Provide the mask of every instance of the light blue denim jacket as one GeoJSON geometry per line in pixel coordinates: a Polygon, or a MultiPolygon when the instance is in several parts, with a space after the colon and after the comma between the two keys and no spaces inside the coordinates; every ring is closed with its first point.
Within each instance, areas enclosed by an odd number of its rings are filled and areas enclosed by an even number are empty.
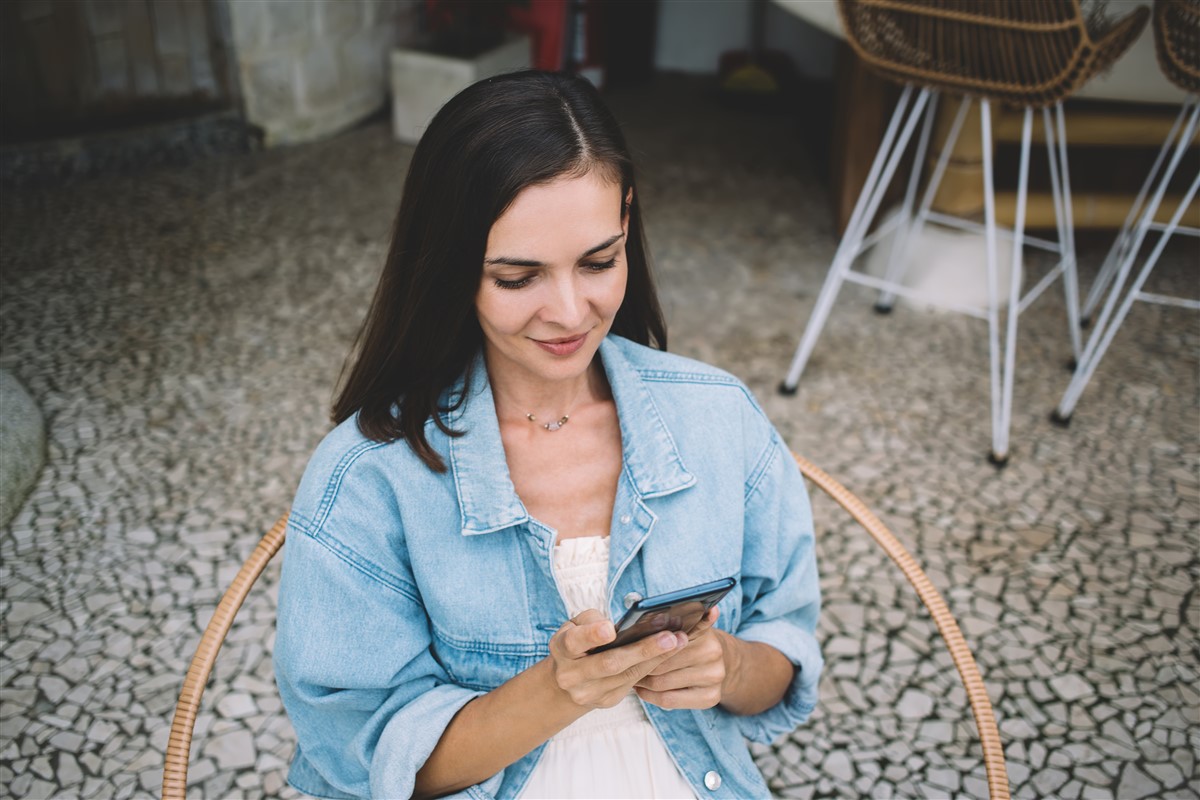
{"type": "MultiPolygon", "coordinates": [[[[279,689],[299,742],[288,780],[302,792],[330,798],[410,797],[415,776],[459,708],[548,656],[548,640],[568,617],[551,568],[556,532],[529,515],[511,484],[483,359],[475,358],[469,399],[445,419],[466,436],[450,439],[428,422],[428,440],[450,468],[444,475],[429,470],[403,441],[384,445],[364,438],[352,419],[337,428],[320,444],[301,481],[287,530],[274,659],[279,689]]],[[[621,419],[623,462],[611,524],[608,613],[619,620],[627,593],[649,596],[732,575],[739,584],[720,604],[719,627],[746,640],[770,643],[797,665],[796,675],[782,702],[759,715],[737,717],[721,709],[671,710],[643,704],[678,767],[700,798],[760,798],[769,794],[744,740],[767,742],[794,729],[814,710],[822,661],[814,632],[820,604],[810,507],[802,478],[784,443],[741,382],[716,368],[609,336],[599,350],[621,419]]],[[[542,753],[541,747],[458,797],[516,797],[542,753]]]]}

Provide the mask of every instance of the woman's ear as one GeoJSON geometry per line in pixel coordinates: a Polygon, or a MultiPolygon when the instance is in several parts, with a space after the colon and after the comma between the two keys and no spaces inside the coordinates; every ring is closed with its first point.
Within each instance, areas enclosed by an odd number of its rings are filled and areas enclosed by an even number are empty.
{"type": "Polygon", "coordinates": [[[628,234],[628,228],[631,206],[633,198],[633,191],[632,186],[627,192],[622,204],[621,224],[624,233],[628,234]]]}

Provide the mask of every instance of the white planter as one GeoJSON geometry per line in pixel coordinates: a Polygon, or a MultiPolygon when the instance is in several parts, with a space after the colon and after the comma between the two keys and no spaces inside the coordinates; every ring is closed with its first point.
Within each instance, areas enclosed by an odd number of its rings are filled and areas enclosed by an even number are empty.
{"type": "Polygon", "coordinates": [[[398,141],[415,144],[435,114],[447,100],[471,84],[486,77],[531,67],[531,45],[529,36],[519,36],[470,60],[444,56],[413,49],[396,48],[391,51],[391,80],[394,136],[398,141]]]}

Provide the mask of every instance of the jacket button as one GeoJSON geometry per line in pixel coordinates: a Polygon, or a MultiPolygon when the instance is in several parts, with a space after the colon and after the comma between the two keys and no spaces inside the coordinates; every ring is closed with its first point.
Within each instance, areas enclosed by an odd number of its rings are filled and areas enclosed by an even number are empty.
{"type": "Polygon", "coordinates": [[[704,777],[704,783],[707,789],[714,792],[720,788],[722,781],[720,774],[715,771],[708,771],[704,777]]]}
{"type": "Polygon", "coordinates": [[[626,514],[621,516],[619,520],[622,525],[628,525],[631,523],[632,519],[631,515],[626,514]]]}
{"type": "Polygon", "coordinates": [[[643,599],[642,595],[636,592],[630,592],[623,596],[623,606],[627,609],[631,608],[634,604],[643,599]]]}

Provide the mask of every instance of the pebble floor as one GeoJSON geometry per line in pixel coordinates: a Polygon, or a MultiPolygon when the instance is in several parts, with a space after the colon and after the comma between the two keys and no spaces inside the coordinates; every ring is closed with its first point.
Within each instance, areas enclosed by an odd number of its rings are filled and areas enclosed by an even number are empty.
{"type": "MultiPolygon", "coordinates": [[[[1015,796],[1022,798],[1200,798],[1198,531],[1200,527],[1200,317],[1177,307],[1136,306],[1065,430],[1047,420],[1068,380],[1065,310],[1058,291],[1046,294],[1021,319],[1010,466],[1000,472],[989,464],[987,345],[982,322],[902,307],[878,318],[866,289],[844,290],[794,399],[774,393],[837,244],[816,159],[800,145],[798,119],[724,109],[696,81],[663,79],[649,88],[612,94],[642,168],[641,196],[675,351],[716,363],[748,381],[788,441],[866,499],[912,550],[946,598],[973,647],[997,713],[1015,796]]],[[[394,143],[385,124],[376,122],[317,144],[72,185],[4,190],[0,362],[29,388],[48,420],[48,463],[27,503],[1,536],[0,783],[6,796],[118,798],[156,796],[172,710],[188,661],[223,589],[264,530],[286,507],[309,454],[326,430],[332,386],[375,282],[411,148],[394,143]]],[[[774,792],[785,797],[986,797],[981,754],[964,691],[930,619],[882,552],[828,500],[816,499],[825,606],[820,632],[827,658],[821,705],[808,725],[755,754],[774,792]]],[[[190,779],[194,795],[210,798],[296,797],[284,780],[294,738],[273,686],[271,665],[277,562],[255,589],[223,651],[197,724],[190,779]]],[[[1152,290],[1194,295],[1198,284],[1195,242],[1169,247],[1152,290]]],[[[1083,286],[1089,286],[1107,243],[1081,248],[1083,286]]]]}

